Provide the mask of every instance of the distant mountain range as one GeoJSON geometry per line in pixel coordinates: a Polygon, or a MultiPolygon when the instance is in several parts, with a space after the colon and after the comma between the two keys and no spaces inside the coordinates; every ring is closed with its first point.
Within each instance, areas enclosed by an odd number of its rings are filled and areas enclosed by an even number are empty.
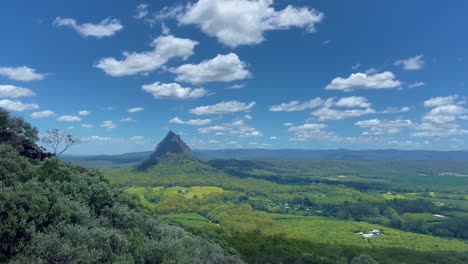
{"type": "MultiPolygon", "coordinates": [[[[291,149],[223,149],[219,150],[193,150],[193,154],[197,157],[203,159],[229,158],[248,159],[315,159],[338,160],[468,160],[468,151],[441,151],[419,150],[395,150],[391,149],[385,150],[349,150],[345,149],[327,150],[313,150],[291,149]]],[[[80,159],[95,160],[110,161],[114,163],[124,163],[139,162],[149,158],[153,151],[144,151],[140,152],[127,153],[116,155],[103,155],[79,157],[80,159]]],[[[72,158],[69,156],[64,159],[72,158]]]]}

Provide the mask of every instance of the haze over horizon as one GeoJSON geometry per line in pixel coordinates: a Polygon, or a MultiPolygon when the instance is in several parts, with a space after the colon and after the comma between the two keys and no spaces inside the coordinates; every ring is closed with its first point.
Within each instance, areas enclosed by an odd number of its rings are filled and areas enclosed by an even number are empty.
{"type": "Polygon", "coordinates": [[[328,1],[215,0],[183,1],[136,1],[116,3],[112,1],[42,1],[6,0],[0,6],[0,22],[3,42],[0,51],[0,106],[32,123],[42,132],[55,128],[66,130],[81,139],[82,143],[70,149],[69,154],[116,154],[152,150],[170,129],[180,134],[192,149],[340,149],[407,149],[460,150],[467,149],[468,129],[468,99],[465,86],[468,67],[467,1],[453,1],[448,6],[425,2],[422,14],[420,2],[395,1],[387,2],[364,1],[356,2],[347,1],[338,6],[328,1]]]}

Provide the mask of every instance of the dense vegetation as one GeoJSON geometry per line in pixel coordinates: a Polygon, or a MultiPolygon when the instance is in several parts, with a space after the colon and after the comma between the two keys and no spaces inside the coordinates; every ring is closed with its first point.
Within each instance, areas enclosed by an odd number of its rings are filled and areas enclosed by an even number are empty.
{"type": "Polygon", "coordinates": [[[135,200],[126,193],[110,185],[99,172],[80,170],[55,158],[47,159],[43,161],[29,159],[18,154],[22,143],[33,144],[38,132],[19,119],[12,118],[3,114],[0,126],[3,130],[0,147],[0,262],[17,263],[241,263],[235,252],[208,239],[196,236],[151,215],[135,200]],[[12,136],[5,136],[12,124],[15,132],[12,136]]]}
{"type": "MultiPolygon", "coordinates": [[[[367,256],[381,263],[463,263],[467,261],[468,245],[462,240],[457,240],[465,230],[465,207],[453,205],[453,201],[464,203],[467,179],[462,176],[443,176],[448,183],[434,188],[439,192],[431,193],[432,188],[407,185],[405,190],[413,188],[420,192],[402,193],[400,181],[418,181],[420,166],[410,163],[400,171],[400,176],[389,173],[398,170],[391,164],[381,162],[382,174],[375,174],[359,167],[370,167],[369,163],[345,161],[332,168],[324,167],[321,174],[316,162],[323,165],[322,161],[288,161],[216,160],[205,163],[186,156],[168,154],[154,167],[145,172],[135,172],[131,167],[116,169],[104,169],[104,175],[112,182],[136,197],[150,210],[164,218],[180,224],[196,234],[209,234],[222,239],[239,252],[244,260],[251,263],[348,263],[356,259],[353,263],[367,256]],[[369,239],[362,239],[356,232],[367,232],[373,229],[383,230],[384,235],[369,239]],[[461,181],[461,185],[452,188],[450,180],[461,181]],[[381,181],[383,189],[374,187],[374,181],[381,181]],[[436,203],[441,199],[452,201],[443,205],[436,203]],[[437,218],[435,214],[443,214],[447,218],[437,218]],[[450,192],[445,190],[450,185],[450,192]]],[[[427,166],[435,177],[443,177],[438,174],[448,168],[434,162],[435,166],[427,166]]],[[[466,166],[458,165],[450,169],[462,174],[468,170],[466,166]]],[[[429,186],[431,178],[425,177],[425,185],[429,186]]]]}

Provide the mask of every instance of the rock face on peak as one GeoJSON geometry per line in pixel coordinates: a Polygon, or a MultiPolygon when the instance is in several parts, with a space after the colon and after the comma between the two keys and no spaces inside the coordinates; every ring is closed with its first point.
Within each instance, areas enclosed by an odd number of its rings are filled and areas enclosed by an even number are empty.
{"type": "Polygon", "coordinates": [[[158,158],[163,156],[167,154],[168,153],[172,153],[176,154],[181,153],[186,153],[192,155],[192,151],[188,145],[180,138],[180,136],[171,131],[166,135],[166,136],[157,146],[155,150],[150,157],[151,158],[158,158]]]}
{"type": "Polygon", "coordinates": [[[169,154],[184,154],[192,157],[193,155],[192,151],[188,145],[180,138],[180,136],[171,131],[170,131],[163,140],[159,143],[154,151],[147,160],[143,161],[143,162],[135,168],[138,170],[145,170],[152,166],[156,165],[159,159],[169,154]]]}

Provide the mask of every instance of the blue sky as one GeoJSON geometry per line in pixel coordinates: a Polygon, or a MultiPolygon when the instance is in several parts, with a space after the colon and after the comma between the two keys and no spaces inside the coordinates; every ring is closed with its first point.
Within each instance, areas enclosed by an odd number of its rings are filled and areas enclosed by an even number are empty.
{"type": "Polygon", "coordinates": [[[0,4],[0,106],[32,123],[43,133],[54,128],[62,129],[80,138],[82,143],[70,150],[69,154],[110,154],[154,149],[156,143],[170,130],[180,133],[192,148],[207,149],[234,148],[267,148],[432,149],[441,150],[466,149],[468,114],[466,86],[468,69],[468,33],[467,2],[459,0],[442,5],[437,1],[274,1],[270,0],[130,1],[40,1],[6,0],[0,4]]]}

